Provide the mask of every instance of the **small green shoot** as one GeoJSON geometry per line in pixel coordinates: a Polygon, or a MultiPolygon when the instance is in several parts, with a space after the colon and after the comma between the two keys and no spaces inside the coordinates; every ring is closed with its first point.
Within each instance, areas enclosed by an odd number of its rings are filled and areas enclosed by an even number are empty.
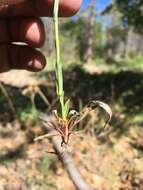
{"type": "Polygon", "coordinates": [[[54,20],[55,36],[56,53],[56,62],[55,66],[56,82],[56,88],[57,96],[59,97],[61,108],[61,117],[64,119],[66,119],[69,112],[70,104],[70,100],[69,100],[65,103],[64,93],[63,84],[63,78],[62,65],[60,53],[60,46],[59,31],[58,20],[59,4],[59,0],[55,0],[54,3],[54,20]]]}
{"type": "Polygon", "coordinates": [[[54,3],[54,21],[55,35],[56,55],[55,73],[56,75],[56,89],[57,95],[59,99],[61,108],[60,113],[59,115],[56,109],[52,113],[51,119],[50,120],[45,117],[41,117],[42,121],[43,119],[43,124],[44,124],[49,127],[49,126],[53,129],[55,129],[54,133],[51,132],[45,135],[40,136],[34,139],[36,142],[45,138],[49,138],[55,136],[61,136],[62,141],[61,142],[61,146],[64,144],[68,145],[70,135],[74,132],[73,131],[79,122],[85,118],[89,113],[99,107],[101,108],[107,113],[108,117],[106,121],[103,130],[110,121],[112,116],[112,111],[110,107],[107,104],[100,101],[92,101],[87,105],[79,112],[75,110],[68,111],[70,110],[70,101],[69,99],[65,102],[63,83],[62,62],[61,63],[60,52],[60,44],[59,33],[58,20],[59,4],[59,0],[55,0],[54,3]]]}

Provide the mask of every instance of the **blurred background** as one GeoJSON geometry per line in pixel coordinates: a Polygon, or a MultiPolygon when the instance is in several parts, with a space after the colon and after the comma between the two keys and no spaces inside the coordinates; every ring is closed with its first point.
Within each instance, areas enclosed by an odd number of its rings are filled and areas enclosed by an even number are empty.
{"type": "MultiPolygon", "coordinates": [[[[77,135],[72,135],[69,144],[70,154],[69,154],[86,183],[93,189],[104,190],[143,190],[143,0],[84,0],[81,9],[76,16],[69,18],[60,18],[60,33],[62,60],[64,72],[64,79],[65,93],[66,97],[71,98],[73,108],[79,111],[91,100],[98,100],[106,102],[111,106],[113,113],[110,129],[99,136],[98,129],[103,126],[105,117],[101,110],[91,113],[77,128],[82,130],[77,135]]],[[[35,74],[25,71],[12,71],[0,75],[0,183],[0,190],[76,190],[70,175],[67,174],[66,168],[57,155],[48,153],[53,151],[53,144],[51,140],[46,139],[37,143],[33,142],[34,137],[45,133],[46,131],[39,117],[39,112],[45,112],[50,118],[51,110],[59,108],[55,90],[55,78],[54,74],[55,52],[53,26],[53,22],[51,18],[42,18],[45,25],[46,35],[45,45],[41,50],[45,55],[47,59],[47,66],[44,71],[35,74]]]]}

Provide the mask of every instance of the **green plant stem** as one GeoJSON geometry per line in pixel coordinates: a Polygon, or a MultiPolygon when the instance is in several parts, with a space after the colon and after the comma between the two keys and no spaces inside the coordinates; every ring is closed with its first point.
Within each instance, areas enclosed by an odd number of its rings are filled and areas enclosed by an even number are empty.
{"type": "Polygon", "coordinates": [[[62,65],[60,57],[60,46],[59,31],[58,20],[59,4],[59,0],[55,0],[54,3],[54,23],[55,33],[55,37],[56,53],[56,63],[55,67],[56,73],[56,88],[57,96],[59,97],[61,108],[61,112],[63,118],[64,116],[64,95],[63,84],[63,80],[62,65]]]}

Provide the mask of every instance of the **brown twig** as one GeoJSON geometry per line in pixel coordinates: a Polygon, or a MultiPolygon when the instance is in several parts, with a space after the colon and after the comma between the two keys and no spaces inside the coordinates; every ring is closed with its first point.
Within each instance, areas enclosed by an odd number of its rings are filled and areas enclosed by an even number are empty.
{"type": "Polygon", "coordinates": [[[0,88],[4,96],[7,100],[10,108],[15,117],[17,117],[16,109],[15,108],[10,96],[9,95],[4,85],[0,82],[0,88]]]}
{"type": "MultiPolygon", "coordinates": [[[[51,139],[52,141],[53,147],[58,156],[62,162],[69,175],[70,178],[74,184],[77,190],[93,190],[85,181],[79,172],[73,161],[71,156],[69,152],[66,150],[63,151],[63,147],[61,147],[61,140],[56,137],[53,136],[51,139]]],[[[52,129],[46,125],[47,126],[45,126],[48,133],[51,133],[52,131],[52,129]]],[[[49,120],[48,116],[47,115],[47,120],[49,120]]]]}

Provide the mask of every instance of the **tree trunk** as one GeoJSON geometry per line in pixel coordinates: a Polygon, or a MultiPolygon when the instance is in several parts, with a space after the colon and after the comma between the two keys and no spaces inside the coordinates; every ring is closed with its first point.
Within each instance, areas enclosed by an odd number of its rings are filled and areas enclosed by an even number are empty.
{"type": "Polygon", "coordinates": [[[85,51],[85,58],[84,58],[86,62],[86,63],[90,63],[92,61],[93,55],[93,42],[94,44],[93,39],[94,29],[95,13],[95,0],[90,0],[89,9],[89,17],[88,21],[87,36],[87,47],[85,51]]]}

